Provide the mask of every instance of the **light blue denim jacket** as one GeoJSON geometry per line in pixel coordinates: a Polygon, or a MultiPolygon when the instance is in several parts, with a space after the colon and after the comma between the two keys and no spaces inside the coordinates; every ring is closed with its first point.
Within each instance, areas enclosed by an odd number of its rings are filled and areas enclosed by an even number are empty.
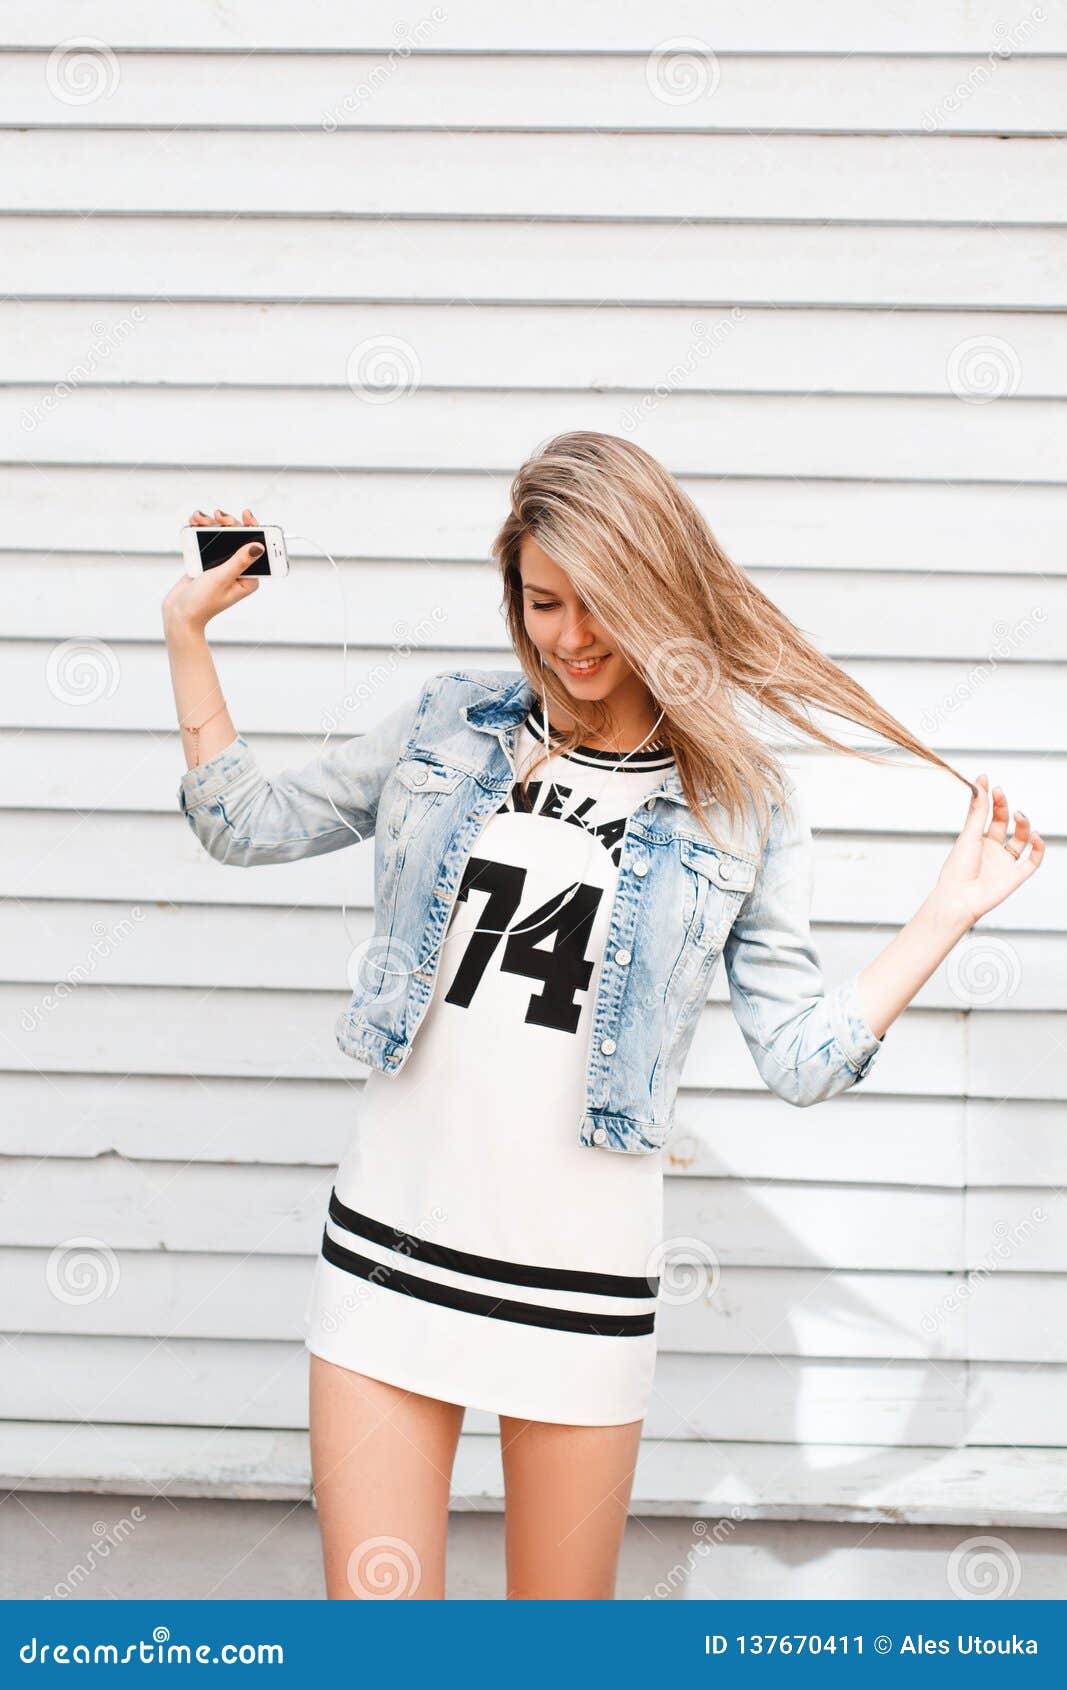
{"type": "MultiPolygon", "coordinates": [[[[883,1044],[864,1019],[854,974],[827,994],[810,932],[812,838],[796,787],[775,811],[762,853],[754,815],[741,826],[716,809],[712,823],[728,848],[715,848],[687,804],[674,767],[628,817],[606,948],[594,1005],[584,1095],[575,1130],[582,1145],[638,1154],[661,1149],[672,1130],[678,1084],[719,957],[724,956],[732,1009],[760,1075],[773,1093],[803,1107],[845,1091],[865,1076],[883,1044]]],[[[179,780],[179,805],[202,845],[221,864],[252,866],[326,853],[374,835],[375,957],[334,1026],[341,1051],[387,1074],[402,1069],[429,1003],[447,922],[478,833],[512,788],[516,731],[537,696],[520,669],[441,672],[430,677],[418,694],[389,712],[372,731],[329,747],[311,762],[268,778],[242,736],[179,780]]]]}

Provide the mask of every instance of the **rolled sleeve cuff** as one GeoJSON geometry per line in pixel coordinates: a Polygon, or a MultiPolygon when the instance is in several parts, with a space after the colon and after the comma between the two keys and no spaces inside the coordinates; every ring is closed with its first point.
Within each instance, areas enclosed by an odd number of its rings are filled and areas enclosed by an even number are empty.
{"type": "Polygon", "coordinates": [[[863,1078],[884,1046],[885,1039],[875,1035],[863,1013],[857,983],[858,975],[853,975],[831,994],[829,1006],[831,1024],[835,1037],[858,1080],[863,1078]]]}
{"type": "Polygon", "coordinates": [[[254,760],[250,745],[240,732],[234,741],[197,767],[186,770],[180,780],[178,788],[178,801],[181,811],[186,814],[194,807],[210,802],[252,766],[254,760]]]}

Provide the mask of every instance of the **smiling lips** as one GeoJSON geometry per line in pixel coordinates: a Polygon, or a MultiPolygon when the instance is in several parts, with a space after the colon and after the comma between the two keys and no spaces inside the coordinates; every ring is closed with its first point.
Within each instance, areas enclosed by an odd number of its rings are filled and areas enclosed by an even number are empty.
{"type": "Polygon", "coordinates": [[[598,669],[610,654],[604,654],[594,659],[584,659],[579,661],[569,660],[561,658],[561,661],[567,669],[575,675],[590,674],[598,669]]]}

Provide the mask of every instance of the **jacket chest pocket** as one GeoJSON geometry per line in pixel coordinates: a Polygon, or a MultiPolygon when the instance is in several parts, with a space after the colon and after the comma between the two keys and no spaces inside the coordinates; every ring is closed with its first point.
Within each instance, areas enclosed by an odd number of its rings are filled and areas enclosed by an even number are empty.
{"type": "Polygon", "coordinates": [[[744,898],[754,888],[758,866],[748,859],[683,838],[680,843],[681,862],[688,871],[687,922],[689,932],[703,948],[714,947],[723,941],[744,898]]]}
{"type": "Polygon", "coordinates": [[[393,774],[396,785],[387,826],[388,834],[393,840],[406,845],[446,795],[454,793],[465,776],[463,771],[428,759],[409,756],[400,760],[394,767],[393,774]]]}

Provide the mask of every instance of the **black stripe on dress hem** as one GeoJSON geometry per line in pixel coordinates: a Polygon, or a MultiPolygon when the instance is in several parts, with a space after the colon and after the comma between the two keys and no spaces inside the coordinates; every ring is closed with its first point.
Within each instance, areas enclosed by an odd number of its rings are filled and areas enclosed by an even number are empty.
{"type": "Polygon", "coordinates": [[[527,1303],[462,1290],[418,1277],[350,1251],[336,1243],[324,1228],[321,1252],[327,1262],[355,1276],[374,1281],[383,1287],[430,1303],[480,1315],[535,1326],[598,1336],[634,1336],[651,1334],[654,1330],[655,1315],[603,1316],[527,1303]]]}
{"type": "Polygon", "coordinates": [[[355,1211],[344,1204],[332,1189],[328,1209],[330,1219],[346,1230],[429,1265],[485,1279],[499,1280],[526,1287],[632,1298],[649,1298],[659,1295],[659,1278],[608,1274],[579,1270],[557,1269],[487,1257],[422,1239],[355,1211]]]}

